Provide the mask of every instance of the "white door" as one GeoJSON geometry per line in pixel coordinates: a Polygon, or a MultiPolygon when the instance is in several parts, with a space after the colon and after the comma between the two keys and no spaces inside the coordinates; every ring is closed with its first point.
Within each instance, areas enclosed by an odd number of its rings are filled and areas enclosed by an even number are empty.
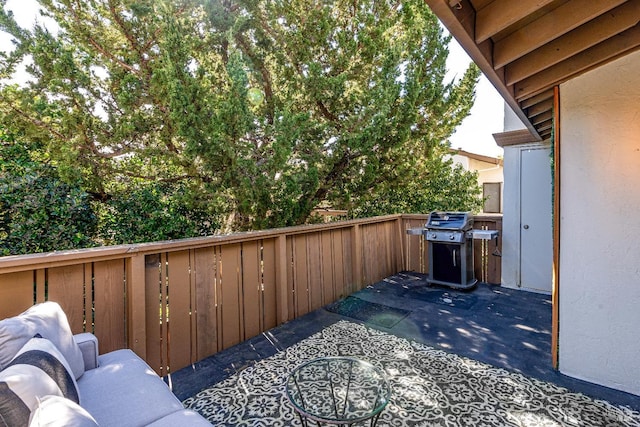
{"type": "Polygon", "coordinates": [[[521,199],[520,226],[520,287],[531,290],[550,293],[552,289],[552,183],[549,148],[521,149],[521,182],[520,195],[521,199]]]}

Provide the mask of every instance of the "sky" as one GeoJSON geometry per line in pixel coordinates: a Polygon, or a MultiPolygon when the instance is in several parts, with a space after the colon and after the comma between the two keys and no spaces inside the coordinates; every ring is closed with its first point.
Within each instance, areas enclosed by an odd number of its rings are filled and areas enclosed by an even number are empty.
{"type": "MultiPolygon", "coordinates": [[[[491,134],[503,131],[503,100],[489,81],[482,75],[476,89],[476,99],[469,115],[450,138],[451,148],[459,148],[474,153],[495,157],[504,155],[502,148],[497,146],[491,134]]],[[[447,62],[448,72],[447,79],[453,79],[461,77],[471,61],[467,54],[452,37],[449,49],[450,53],[447,62]]],[[[13,11],[18,23],[25,26],[29,26],[33,23],[37,4],[36,0],[8,0],[6,7],[13,11]]],[[[4,50],[11,47],[8,37],[0,37],[0,49],[4,50]]]]}
{"type": "MultiPolygon", "coordinates": [[[[470,152],[494,157],[503,156],[503,149],[496,144],[492,134],[503,132],[504,106],[503,99],[485,76],[482,74],[476,89],[476,99],[469,116],[465,119],[450,138],[451,148],[458,148],[470,152]]],[[[471,62],[470,58],[453,37],[449,46],[449,56],[447,61],[448,79],[461,77],[471,62]]]]}

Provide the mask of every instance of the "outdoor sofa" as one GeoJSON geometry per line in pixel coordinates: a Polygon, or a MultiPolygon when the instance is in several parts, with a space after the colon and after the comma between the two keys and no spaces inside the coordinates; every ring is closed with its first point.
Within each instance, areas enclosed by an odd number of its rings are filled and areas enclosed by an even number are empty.
{"type": "Polygon", "coordinates": [[[132,350],[122,349],[99,355],[97,337],[88,333],[72,335],[66,316],[58,304],[53,302],[46,302],[32,307],[20,315],[0,321],[0,426],[101,426],[211,426],[206,420],[194,411],[186,410],[160,377],[140,358],[132,350]]]}

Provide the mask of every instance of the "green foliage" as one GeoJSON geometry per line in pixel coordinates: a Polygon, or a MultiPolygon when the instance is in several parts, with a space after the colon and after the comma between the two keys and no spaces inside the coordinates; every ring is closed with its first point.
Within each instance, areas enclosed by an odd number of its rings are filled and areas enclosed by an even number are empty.
{"type": "Polygon", "coordinates": [[[116,195],[98,206],[99,216],[99,229],[97,235],[102,244],[125,244],[158,241],[212,234],[220,225],[211,223],[207,212],[192,205],[184,198],[181,186],[158,185],[147,183],[135,188],[127,189],[116,193],[116,195]]]}
{"type": "Polygon", "coordinates": [[[3,135],[0,147],[0,255],[11,255],[35,252],[41,252],[91,246],[96,226],[96,219],[91,209],[89,195],[79,187],[62,182],[57,175],[56,169],[42,162],[36,161],[31,157],[30,151],[26,146],[13,143],[11,136],[3,135]]]}
{"type": "Polygon", "coordinates": [[[354,211],[355,216],[365,217],[396,213],[427,213],[435,210],[442,211],[470,211],[477,212],[482,209],[483,201],[481,197],[481,189],[477,181],[477,173],[464,170],[461,165],[454,165],[451,159],[443,161],[439,159],[428,160],[426,164],[418,165],[415,171],[406,171],[413,176],[400,185],[386,183],[379,186],[376,192],[364,197],[363,203],[354,211]]]}
{"type": "Polygon", "coordinates": [[[31,81],[19,86],[0,82],[0,120],[27,140],[40,144],[47,160],[68,185],[78,186],[91,196],[100,220],[100,238],[109,243],[193,236],[214,231],[232,231],[293,225],[308,222],[313,209],[321,204],[363,215],[408,209],[416,212],[431,206],[454,207],[475,206],[477,194],[470,186],[473,179],[443,161],[447,139],[471,109],[479,69],[472,65],[458,83],[444,81],[448,39],[423,0],[391,1],[221,0],[117,0],[105,1],[39,0],[45,14],[60,27],[50,31],[39,23],[31,29],[20,29],[3,7],[0,17],[0,28],[15,37],[17,49],[0,57],[0,76],[9,77],[26,58],[31,81]]]}

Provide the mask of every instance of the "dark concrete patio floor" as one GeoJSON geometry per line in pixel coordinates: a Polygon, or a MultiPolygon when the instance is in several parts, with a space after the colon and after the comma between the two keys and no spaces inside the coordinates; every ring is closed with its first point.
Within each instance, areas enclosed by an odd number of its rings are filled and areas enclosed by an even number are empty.
{"type": "Polygon", "coordinates": [[[312,335],[339,320],[358,322],[383,331],[509,370],[554,383],[590,396],[640,410],[640,397],[567,377],[551,368],[551,301],[549,296],[479,283],[473,290],[461,291],[426,285],[426,275],[404,271],[352,295],[362,300],[409,311],[407,316],[389,328],[333,313],[323,308],[296,319],[172,374],[169,381],[176,396],[183,400],[261,359],[266,358],[312,335]]]}

